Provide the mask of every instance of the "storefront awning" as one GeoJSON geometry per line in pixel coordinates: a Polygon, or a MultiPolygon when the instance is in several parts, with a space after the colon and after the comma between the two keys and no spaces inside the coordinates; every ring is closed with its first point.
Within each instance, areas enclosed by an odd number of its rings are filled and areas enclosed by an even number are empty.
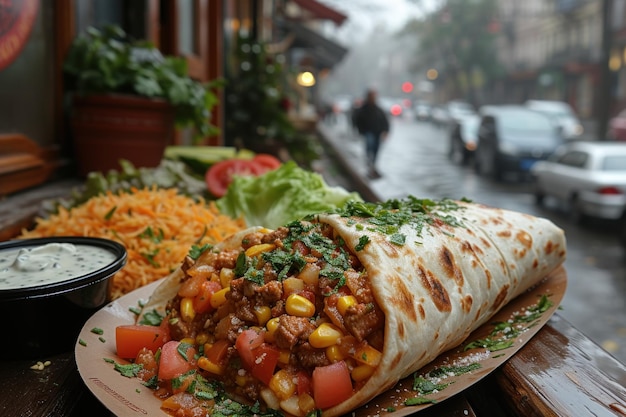
{"type": "Polygon", "coordinates": [[[332,20],[335,24],[340,25],[347,19],[347,16],[319,2],[315,0],[291,0],[296,4],[302,8],[307,10],[318,18],[321,19],[332,20]]]}
{"type": "Polygon", "coordinates": [[[328,39],[314,31],[298,23],[292,22],[287,22],[287,31],[294,35],[294,40],[290,48],[301,48],[306,49],[308,53],[314,60],[318,67],[323,68],[332,68],[344,58],[348,50],[342,46],[328,39]]]}

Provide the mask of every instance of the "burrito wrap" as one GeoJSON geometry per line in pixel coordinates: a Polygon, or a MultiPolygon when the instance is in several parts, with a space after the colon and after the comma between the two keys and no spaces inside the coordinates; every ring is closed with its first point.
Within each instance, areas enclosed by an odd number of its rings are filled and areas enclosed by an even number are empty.
{"type": "MultiPolygon", "coordinates": [[[[369,380],[347,400],[322,412],[325,417],[346,414],[391,388],[401,379],[408,376],[430,362],[443,352],[460,344],[471,332],[484,323],[508,302],[540,281],[565,261],[566,245],[563,231],[548,220],[516,212],[455,200],[456,210],[450,211],[435,207],[421,228],[412,223],[402,225],[397,231],[405,236],[404,244],[393,243],[389,236],[372,225],[367,217],[326,214],[316,215],[313,221],[329,224],[358,258],[367,272],[374,297],[385,316],[384,341],[381,361],[369,380]],[[367,236],[369,242],[363,246],[363,236],[367,236]]],[[[177,293],[183,274],[179,269],[164,281],[143,311],[161,307],[177,293]]],[[[240,249],[243,236],[263,229],[256,227],[241,232],[215,246],[214,251],[240,249]]]]}
{"type": "Polygon", "coordinates": [[[342,415],[358,407],[394,386],[398,381],[418,370],[443,352],[460,344],[471,332],[484,323],[509,301],[539,282],[564,261],[566,245],[563,231],[548,220],[520,213],[480,205],[456,202],[465,209],[455,212],[461,223],[460,227],[442,224],[427,227],[418,234],[417,228],[406,225],[400,229],[406,236],[406,244],[401,246],[389,242],[388,236],[370,230],[356,231],[353,218],[336,215],[320,215],[317,220],[331,225],[358,257],[368,272],[374,296],[385,314],[385,340],[381,363],[368,382],[347,401],[324,412],[324,416],[342,415]],[[370,241],[363,250],[355,251],[362,234],[368,234],[370,241]]]}

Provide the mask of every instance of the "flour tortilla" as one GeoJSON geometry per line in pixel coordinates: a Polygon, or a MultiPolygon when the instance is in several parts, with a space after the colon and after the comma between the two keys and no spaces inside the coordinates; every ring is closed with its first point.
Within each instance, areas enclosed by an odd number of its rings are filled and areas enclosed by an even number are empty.
{"type": "MultiPolygon", "coordinates": [[[[566,253],[566,244],[563,231],[548,220],[521,213],[458,201],[459,210],[441,211],[437,213],[450,221],[435,221],[419,230],[413,225],[404,225],[398,231],[406,236],[404,246],[392,243],[388,235],[378,232],[365,218],[341,216],[337,214],[319,214],[314,220],[329,224],[358,257],[368,272],[372,290],[378,304],[385,313],[384,347],[381,363],[367,383],[348,400],[323,412],[324,417],[343,415],[363,405],[394,386],[399,380],[412,374],[444,352],[462,343],[471,332],[487,321],[505,304],[540,281],[564,262],[566,253]],[[359,251],[364,234],[369,238],[369,242],[359,251]]],[[[162,306],[177,293],[182,275],[180,270],[173,273],[157,290],[144,311],[162,306]]],[[[216,246],[215,250],[234,249],[240,247],[242,238],[247,234],[261,229],[257,227],[242,231],[216,246]]]]}
{"type": "Polygon", "coordinates": [[[406,235],[405,245],[400,246],[390,243],[389,237],[365,227],[359,231],[355,224],[362,220],[335,215],[319,215],[319,221],[331,225],[358,257],[368,272],[373,292],[379,305],[385,313],[385,341],[381,363],[367,383],[348,400],[324,412],[323,416],[338,416],[349,412],[391,388],[401,379],[408,376],[433,360],[440,354],[462,343],[471,332],[483,324],[508,302],[540,281],[565,261],[566,243],[563,231],[548,220],[520,213],[469,203],[457,202],[463,209],[452,212],[441,212],[442,216],[454,216],[462,225],[454,226],[441,222],[426,227],[420,232],[407,224],[399,230],[406,235]],[[369,237],[370,243],[361,251],[355,250],[363,233],[369,237]]]}

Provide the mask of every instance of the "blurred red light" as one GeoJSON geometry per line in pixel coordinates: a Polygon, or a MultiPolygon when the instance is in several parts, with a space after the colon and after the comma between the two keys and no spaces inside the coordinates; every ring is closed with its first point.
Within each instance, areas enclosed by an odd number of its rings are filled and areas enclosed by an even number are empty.
{"type": "Polygon", "coordinates": [[[598,190],[598,193],[604,195],[618,195],[622,194],[622,192],[619,188],[612,186],[605,186],[607,187],[603,187],[598,190]]]}
{"type": "Polygon", "coordinates": [[[404,82],[401,87],[403,92],[405,93],[409,93],[413,91],[413,84],[410,82],[404,82]]]}
{"type": "Polygon", "coordinates": [[[391,114],[395,116],[399,116],[402,112],[402,108],[400,105],[396,104],[392,105],[390,110],[391,114]]]}

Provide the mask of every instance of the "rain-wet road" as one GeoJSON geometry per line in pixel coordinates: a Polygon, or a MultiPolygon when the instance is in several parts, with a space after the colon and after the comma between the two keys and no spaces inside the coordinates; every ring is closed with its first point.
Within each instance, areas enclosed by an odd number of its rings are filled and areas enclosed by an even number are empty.
{"type": "MultiPolygon", "coordinates": [[[[615,233],[615,224],[593,220],[582,226],[571,222],[564,211],[549,201],[544,208],[535,204],[532,192],[532,184],[528,182],[509,181],[501,183],[476,175],[471,167],[456,166],[447,159],[448,133],[425,122],[418,122],[411,119],[395,119],[392,123],[392,131],[379,154],[378,167],[383,177],[371,182],[371,187],[381,199],[401,197],[411,194],[421,198],[465,197],[477,202],[548,218],[565,230],[568,243],[568,256],[565,265],[568,275],[568,286],[559,314],[622,362],[626,364],[626,252],[620,244],[615,233]]],[[[339,120],[332,128],[333,136],[339,138],[347,153],[355,157],[362,157],[364,147],[359,137],[351,133],[343,121],[339,120]]]]}

